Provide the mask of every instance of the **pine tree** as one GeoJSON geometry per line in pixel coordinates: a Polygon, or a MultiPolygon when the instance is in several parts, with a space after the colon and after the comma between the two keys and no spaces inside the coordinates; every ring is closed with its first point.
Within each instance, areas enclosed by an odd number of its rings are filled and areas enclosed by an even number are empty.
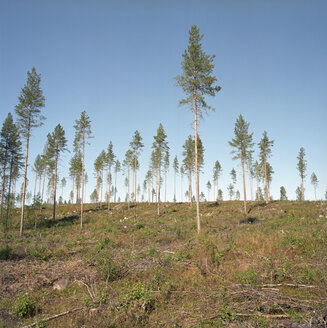
{"type": "Polygon", "coordinates": [[[297,201],[301,201],[303,200],[302,185],[300,188],[299,185],[296,189],[296,199],[297,201]]]}
{"type": "Polygon", "coordinates": [[[230,174],[232,181],[232,182],[235,188],[236,184],[237,178],[235,169],[233,168],[230,173],[230,174]]]}
{"type": "MultiPolygon", "coordinates": [[[[154,153],[156,158],[156,163],[158,171],[158,188],[157,209],[157,214],[159,217],[160,213],[160,202],[161,180],[161,170],[164,163],[165,156],[168,152],[169,149],[167,139],[166,141],[167,136],[165,132],[161,123],[160,123],[158,128],[157,130],[157,134],[158,135],[154,136],[154,141],[152,147],[154,149],[154,153]]],[[[169,166],[169,162],[168,160],[168,164],[169,166]]]]}
{"type": "Polygon", "coordinates": [[[200,41],[203,37],[200,33],[197,26],[193,25],[189,32],[189,44],[183,55],[182,68],[183,74],[176,77],[177,83],[187,95],[187,98],[180,101],[180,105],[188,104],[194,112],[195,142],[195,162],[197,209],[197,215],[196,219],[197,223],[197,230],[199,234],[201,228],[200,221],[199,194],[199,182],[198,149],[198,133],[197,129],[198,125],[198,114],[201,118],[202,109],[214,110],[206,102],[204,96],[207,95],[213,96],[220,90],[220,86],[214,86],[214,84],[217,80],[215,76],[211,75],[214,68],[213,62],[215,55],[206,55],[202,48],[200,41]]]}
{"type": "Polygon", "coordinates": [[[1,222],[3,218],[4,200],[7,205],[6,215],[6,219],[4,221],[4,229],[5,241],[7,237],[8,224],[9,210],[12,206],[12,192],[12,188],[14,181],[16,181],[19,176],[19,172],[22,166],[22,159],[23,157],[21,147],[21,143],[18,129],[16,125],[13,121],[10,112],[3,124],[0,135],[0,161],[2,170],[1,205],[1,222]],[[7,185],[7,191],[5,188],[7,185]]]}
{"type": "Polygon", "coordinates": [[[34,192],[33,196],[34,198],[36,197],[36,193],[37,179],[39,178],[41,181],[41,176],[43,171],[43,167],[42,158],[40,154],[39,153],[36,157],[33,165],[32,170],[35,174],[35,179],[34,192]]]}
{"type": "Polygon", "coordinates": [[[8,115],[3,124],[0,135],[1,160],[2,176],[1,187],[2,185],[1,192],[1,200],[0,204],[1,208],[3,207],[3,203],[4,199],[6,182],[7,172],[7,168],[9,164],[9,155],[13,145],[12,146],[13,141],[12,140],[15,127],[11,113],[8,113],[8,115]]]}
{"type": "Polygon", "coordinates": [[[150,198],[151,189],[152,173],[151,169],[149,169],[146,174],[145,180],[146,180],[147,187],[148,191],[148,202],[150,202],[151,196],[150,198]]]}
{"type": "Polygon", "coordinates": [[[169,150],[167,150],[164,157],[164,167],[165,183],[165,203],[167,198],[166,196],[167,192],[167,174],[169,170],[170,161],[169,160],[169,150]]]}
{"type": "Polygon", "coordinates": [[[221,189],[218,189],[218,193],[217,200],[222,201],[223,201],[223,193],[221,189]]]}
{"type": "Polygon", "coordinates": [[[128,208],[129,210],[130,198],[130,168],[133,163],[132,164],[133,157],[133,153],[131,150],[127,150],[125,154],[125,158],[123,162],[123,166],[125,167],[125,172],[127,169],[127,178],[126,182],[127,192],[127,196],[128,208]]]}
{"type": "Polygon", "coordinates": [[[190,135],[189,135],[183,146],[184,151],[183,149],[182,155],[184,156],[183,161],[183,167],[187,173],[189,182],[188,185],[189,185],[188,190],[188,196],[190,204],[192,203],[192,173],[194,169],[194,152],[192,136],[190,135]]]}
{"type": "Polygon", "coordinates": [[[284,186],[281,186],[280,189],[280,200],[287,200],[286,190],[284,186]]]}
{"type": "Polygon", "coordinates": [[[215,200],[218,199],[218,194],[216,198],[215,189],[216,187],[218,193],[219,188],[219,183],[218,185],[219,178],[221,174],[222,170],[220,162],[217,160],[214,165],[213,172],[213,178],[214,194],[214,198],[215,200]]]}
{"type": "Polygon", "coordinates": [[[85,144],[88,143],[87,140],[92,137],[91,134],[91,122],[89,117],[85,111],[82,111],[80,119],[75,121],[76,124],[74,126],[75,130],[75,134],[74,145],[75,151],[82,149],[82,187],[81,210],[81,219],[80,224],[82,228],[83,226],[83,213],[84,191],[84,177],[85,149],[85,144]]]}
{"type": "Polygon", "coordinates": [[[174,202],[176,202],[176,176],[179,172],[179,163],[176,155],[173,162],[174,176],[174,202]]]}
{"type": "Polygon", "coordinates": [[[183,178],[185,173],[185,169],[183,165],[181,165],[180,168],[181,186],[181,202],[183,202],[183,178]]]}
{"type": "Polygon", "coordinates": [[[115,157],[113,150],[113,145],[111,141],[110,142],[107,149],[106,159],[106,163],[108,171],[108,214],[110,210],[110,204],[111,192],[110,187],[111,189],[111,168],[114,164],[116,155],[115,157]]]}
{"type": "Polygon", "coordinates": [[[246,196],[245,173],[245,163],[253,146],[252,138],[253,134],[252,132],[250,135],[248,131],[249,125],[244,119],[241,114],[236,121],[234,130],[235,136],[229,143],[234,149],[232,152],[235,155],[232,160],[241,159],[242,170],[243,178],[243,182],[244,204],[244,213],[247,214],[246,201],[246,196]]]}
{"type": "Polygon", "coordinates": [[[61,196],[63,199],[63,191],[66,186],[67,182],[64,176],[61,180],[61,185],[62,191],[61,196]]]}
{"type": "Polygon", "coordinates": [[[266,131],[264,131],[263,136],[258,145],[259,145],[260,153],[261,165],[263,168],[264,176],[265,198],[267,204],[269,200],[268,186],[267,171],[267,161],[268,159],[271,155],[271,149],[274,144],[274,141],[269,139],[266,131]]]}
{"type": "Polygon", "coordinates": [[[315,173],[313,172],[311,176],[311,183],[313,186],[314,187],[315,201],[317,201],[317,198],[316,193],[317,187],[319,182],[317,177],[315,173]]]}
{"type": "Polygon", "coordinates": [[[301,190],[302,196],[301,200],[304,201],[304,183],[305,173],[307,166],[306,160],[304,159],[305,155],[305,151],[303,147],[301,147],[297,158],[298,160],[297,168],[299,171],[299,172],[301,179],[301,190]]]}
{"type": "Polygon", "coordinates": [[[40,87],[41,78],[39,74],[37,74],[35,68],[33,67],[31,72],[27,72],[27,81],[24,87],[22,88],[20,96],[18,98],[19,102],[15,109],[16,114],[18,118],[18,126],[20,130],[21,134],[26,141],[25,164],[22,197],[21,219],[20,224],[20,236],[24,235],[23,234],[24,214],[25,198],[26,188],[27,170],[28,164],[29,142],[31,131],[33,128],[41,126],[42,122],[45,118],[41,114],[41,108],[44,107],[45,97],[44,99],[43,93],[40,87]]]}
{"type": "Polygon", "coordinates": [[[120,171],[121,169],[121,165],[119,160],[116,160],[115,165],[114,171],[115,173],[115,186],[114,201],[116,203],[117,186],[117,175],[120,171]]]}
{"type": "Polygon", "coordinates": [[[133,139],[130,143],[130,146],[133,152],[134,160],[134,200],[135,204],[134,211],[134,218],[136,218],[136,191],[137,193],[136,187],[137,183],[136,178],[136,173],[138,165],[138,157],[141,151],[144,146],[142,142],[142,138],[139,132],[139,131],[136,130],[134,134],[133,139]]]}
{"type": "Polygon", "coordinates": [[[208,203],[210,200],[210,191],[212,186],[211,185],[210,181],[208,181],[206,187],[207,185],[208,195],[208,203]]]}
{"type": "Polygon", "coordinates": [[[229,184],[227,190],[228,188],[228,192],[230,199],[231,201],[234,195],[234,186],[233,184],[229,184]]]}
{"type": "Polygon", "coordinates": [[[66,144],[67,146],[67,141],[65,137],[65,132],[63,128],[62,128],[60,124],[58,124],[55,128],[53,132],[47,136],[49,146],[49,150],[52,155],[52,159],[54,163],[54,168],[53,201],[53,221],[55,220],[56,200],[57,179],[58,173],[57,175],[58,161],[60,156],[62,152],[67,151],[66,144]]]}
{"type": "Polygon", "coordinates": [[[253,180],[255,177],[255,172],[253,160],[252,152],[249,152],[247,157],[247,161],[246,162],[249,175],[250,180],[250,184],[251,200],[252,201],[254,200],[253,195],[253,180]]]}

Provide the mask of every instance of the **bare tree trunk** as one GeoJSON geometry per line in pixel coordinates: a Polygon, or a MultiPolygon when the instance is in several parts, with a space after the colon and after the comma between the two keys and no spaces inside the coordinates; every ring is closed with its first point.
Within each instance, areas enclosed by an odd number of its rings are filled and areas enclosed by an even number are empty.
{"type": "Polygon", "coordinates": [[[57,179],[57,166],[58,156],[58,152],[56,152],[55,167],[54,185],[53,200],[53,221],[55,221],[56,202],[56,187],[57,183],[56,185],[57,179]]]}
{"type": "Polygon", "coordinates": [[[265,176],[265,195],[266,203],[268,203],[268,191],[267,187],[268,189],[267,182],[267,173],[266,160],[266,156],[264,156],[264,160],[265,176]]]}
{"type": "Polygon", "coordinates": [[[176,202],[177,201],[176,198],[176,170],[174,170],[174,201],[176,202]]]}
{"type": "Polygon", "coordinates": [[[128,165],[128,198],[127,196],[128,200],[128,210],[130,207],[130,172],[129,163],[128,165]]]}
{"type": "Polygon", "coordinates": [[[315,201],[317,201],[316,190],[316,186],[314,186],[314,191],[315,197],[315,201]]]}
{"type": "Polygon", "coordinates": [[[251,201],[253,201],[253,178],[251,173],[249,174],[250,180],[250,187],[251,197],[251,201]]]}
{"type": "Polygon", "coordinates": [[[243,154],[242,155],[241,159],[242,161],[242,166],[243,180],[243,184],[244,200],[244,213],[247,214],[246,199],[246,192],[245,177],[244,159],[243,154]]]}
{"type": "Polygon", "coordinates": [[[114,201],[116,204],[116,199],[117,185],[117,171],[115,171],[115,184],[114,197],[114,201]]]}
{"type": "Polygon", "coordinates": [[[73,205],[74,195],[74,188],[75,180],[75,176],[73,176],[73,181],[72,190],[71,201],[73,205]]]}
{"type": "Polygon", "coordinates": [[[303,176],[301,176],[301,189],[302,197],[302,201],[304,201],[304,189],[303,176]]]}
{"type": "Polygon", "coordinates": [[[192,204],[192,175],[191,166],[189,169],[189,202],[191,206],[192,204]]]}
{"type": "Polygon", "coordinates": [[[35,178],[34,192],[33,198],[35,199],[36,192],[37,180],[37,172],[35,178]]]}
{"type": "MultiPolygon", "coordinates": [[[[196,85],[194,85],[194,116],[195,120],[194,124],[195,130],[195,165],[196,185],[196,204],[197,214],[196,218],[197,224],[197,231],[199,235],[201,229],[200,220],[199,196],[199,178],[198,157],[198,151],[197,147],[198,143],[197,126],[197,104],[196,85]]],[[[196,80],[196,73],[194,70],[194,80],[196,80]]]]}
{"type": "Polygon", "coordinates": [[[183,202],[183,177],[181,173],[181,202],[183,202]]]}
{"type": "Polygon", "coordinates": [[[156,202],[158,202],[158,170],[156,173],[156,202]]]}
{"type": "Polygon", "coordinates": [[[84,164],[85,146],[85,132],[83,129],[83,150],[82,167],[82,190],[81,207],[81,222],[80,224],[82,229],[83,225],[83,210],[84,192],[84,164]]]}
{"type": "Polygon", "coordinates": [[[152,204],[153,202],[153,189],[154,191],[153,182],[153,170],[152,172],[152,177],[151,190],[151,194],[152,204]]]}
{"type": "Polygon", "coordinates": [[[165,172],[165,203],[166,201],[166,183],[167,179],[166,174],[167,176],[166,170],[165,172]]]}
{"type": "Polygon", "coordinates": [[[5,183],[5,178],[7,157],[7,152],[6,150],[4,158],[3,171],[2,185],[1,198],[1,208],[2,210],[3,202],[4,195],[5,183]]]}
{"type": "Polygon", "coordinates": [[[161,164],[160,166],[161,160],[161,156],[159,157],[158,174],[158,191],[157,208],[157,214],[159,217],[160,213],[160,198],[161,176],[161,164]]]}
{"type": "Polygon", "coordinates": [[[111,166],[109,166],[108,169],[108,208],[107,212],[109,215],[110,205],[110,200],[111,192],[110,188],[111,182],[111,166]]]}
{"type": "MultiPolygon", "coordinates": [[[[11,198],[11,190],[12,178],[13,160],[13,156],[11,159],[10,170],[8,192],[7,209],[6,214],[5,231],[5,238],[7,244],[7,234],[8,228],[9,210],[11,198]]],[[[1,213],[2,211],[2,206],[1,208],[1,213]]]]}
{"type": "Polygon", "coordinates": [[[134,173],[134,204],[135,202],[134,211],[134,219],[136,219],[136,194],[137,190],[136,187],[137,183],[136,178],[137,162],[137,148],[135,151],[134,170],[135,168],[134,173]]]}
{"type": "Polygon", "coordinates": [[[20,222],[20,238],[23,234],[24,214],[25,199],[26,187],[27,170],[28,158],[29,141],[30,133],[31,111],[31,105],[29,111],[28,125],[26,143],[26,153],[25,158],[24,177],[23,187],[22,198],[21,219],[20,222]]]}

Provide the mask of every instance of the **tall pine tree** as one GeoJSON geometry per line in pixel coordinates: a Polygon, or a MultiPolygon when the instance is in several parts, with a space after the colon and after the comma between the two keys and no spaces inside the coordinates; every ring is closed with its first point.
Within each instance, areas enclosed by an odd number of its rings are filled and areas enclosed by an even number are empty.
{"type": "Polygon", "coordinates": [[[207,55],[202,49],[201,40],[204,36],[199,33],[199,28],[194,24],[189,31],[189,44],[183,55],[182,68],[182,75],[176,76],[177,83],[187,95],[187,98],[180,101],[180,105],[189,105],[194,112],[195,158],[196,190],[197,216],[196,218],[197,224],[197,230],[199,234],[201,228],[200,221],[199,194],[199,167],[197,150],[198,152],[198,116],[202,116],[202,109],[207,110],[213,110],[213,108],[206,103],[204,96],[207,95],[213,96],[222,88],[214,85],[217,80],[212,74],[214,67],[213,61],[215,57],[214,55],[207,55]]]}
{"type": "Polygon", "coordinates": [[[91,122],[89,117],[85,111],[82,111],[80,119],[75,121],[76,124],[74,126],[75,130],[75,134],[74,145],[75,151],[82,149],[82,173],[81,175],[82,179],[82,183],[81,212],[81,219],[80,224],[82,228],[83,226],[83,213],[84,191],[84,175],[85,169],[84,171],[85,155],[85,144],[88,144],[87,140],[92,137],[91,128],[91,122]]]}
{"type": "Polygon", "coordinates": [[[249,124],[244,119],[242,115],[240,115],[236,121],[234,131],[236,137],[229,141],[229,145],[234,148],[231,153],[234,154],[233,160],[239,159],[241,160],[243,179],[244,206],[244,210],[245,214],[247,213],[246,202],[246,195],[245,172],[245,163],[248,157],[249,151],[250,153],[252,148],[254,144],[252,140],[253,133],[248,133],[249,124]]]}
{"type": "Polygon", "coordinates": [[[26,141],[25,163],[24,174],[22,197],[21,217],[20,226],[20,236],[23,235],[24,213],[25,199],[27,176],[28,161],[29,147],[29,141],[32,128],[38,127],[42,125],[42,121],[45,119],[43,115],[41,115],[41,108],[44,107],[45,98],[44,98],[42,89],[40,87],[41,78],[39,74],[37,74],[35,68],[33,67],[31,72],[27,72],[27,81],[24,87],[22,88],[20,96],[18,98],[19,102],[15,109],[16,114],[18,118],[18,124],[21,134],[26,141]]]}

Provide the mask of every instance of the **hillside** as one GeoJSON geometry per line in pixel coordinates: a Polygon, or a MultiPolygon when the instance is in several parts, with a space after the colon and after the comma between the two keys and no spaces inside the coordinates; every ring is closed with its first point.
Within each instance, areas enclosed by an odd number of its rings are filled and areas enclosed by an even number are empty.
{"type": "Polygon", "coordinates": [[[142,203],[137,205],[135,220],[133,204],[128,211],[127,204],[112,204],[111,210],[91,204],[86,205],[84,229],[79,227],[78,205],[59,205],[56,222],[50,221],[52,208],[36,209],[28,208],[24,238],[18,238],[19,224],[19,212],[11,216],[7,248],[1,231],[0,268],[0,327],[21,327],[36,322],[38,327],[326,327],[327,301],[327,202],[293,202],[249,203],[248,217],[244,218],[242,202],[201,203],[202,234],[197,237],[195,219],[195,206],[191,207],[187,204],[162,203],[162,214],[157,218],[155,204],[142,203]],[[48,321],[43,320],[70,310],[74,311],[48,321]]]}

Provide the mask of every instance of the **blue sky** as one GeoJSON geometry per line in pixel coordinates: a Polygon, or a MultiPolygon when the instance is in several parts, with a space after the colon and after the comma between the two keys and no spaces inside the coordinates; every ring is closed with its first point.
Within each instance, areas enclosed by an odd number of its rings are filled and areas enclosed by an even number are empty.
{"type": "MultiPolygon", "coordinates": [[[[208,102],[217,110],[213,113],[208,113],[200,123],[199,132],[205,146],[205,166],[200,178],[200,190],[206,193],[205,184],[211,179],[214,161],[219,160],[223,169],[220,185],[227,200],[227,186],[231,181],[229,173],[234,166],[238,174],[237,188],[241,191],[241,168],[238,162],[232,161],[228,141],[232,139],[235,120],[241,113],[250,124],[250,131],[254,133],[254,141],[258,143],[265,129],[275,142],[270,162],[275,172],[271,187],[273,197],[278,199],[280,186],[284,184],[289,198],[295,198],[295,189],[301,183],[296,167],[299,148],[305,147],[308,164],[305,186],[307,199],[314,197],[309,175],[314,171],[319,178],[318,197],[323,199],[327,186],[327,139],[326,134],[327,112],[327,44],[326,40],[327,22],[327,2],[322,0],[304,1],[300,0],[270,1],[249,0],[213,1],[90,1],[35,1],[1,0],[0,5],[0,121],[1,125],[9,110],[13,112],[21,89],[26,81],[26,74],[34,65],[42,77],[41,85],[47,101],[43,112],[47,119],[43,127],[33,130],[31,139],[29,163],[33,164],[36,155],[42,151],[47,135],[59,123],[65,128],[71,151],[74,134],[73,123],[85,109],[92,120],[93,139],[86,149],[86,170],[89,176],[87,195],[94,189],[93,163],[97,155],[112,141],[117,158],[122,161],[135,129],[139,130],[144,140],[145,147],[140,159],[142,165],[138,173],[138,181],[142,183],[148,166],[153,139],[160,121],[166,130],[172,159],[176,154],[181,161],[182,145],[189,134],[193,134],[193,114],[185,108],[178,107],[178,102],[184,95],[176,85],[173,77],[181,73],[181,55],[188,44],[188,32],[192,24],[197,24],[204,36],[202,44],[207,53],[216,55],[214,72],[222,89],[214,98],[208,98],[208,102]]],[[[68,163],[72,153],[65,153],[62,158],[59,175],[68,178],[68,163]]],[[[168,199],[173,199],[173,173],[170,169],[168,199]]],[[[120,195],[124,194],[122,184],[125,176],[119,175],[120,195]]],[[[70,188],[70,180],[65,191],[66,199],[70,188]]],[[[29,177],[34,182],[30,164],[29,177]]]]}

